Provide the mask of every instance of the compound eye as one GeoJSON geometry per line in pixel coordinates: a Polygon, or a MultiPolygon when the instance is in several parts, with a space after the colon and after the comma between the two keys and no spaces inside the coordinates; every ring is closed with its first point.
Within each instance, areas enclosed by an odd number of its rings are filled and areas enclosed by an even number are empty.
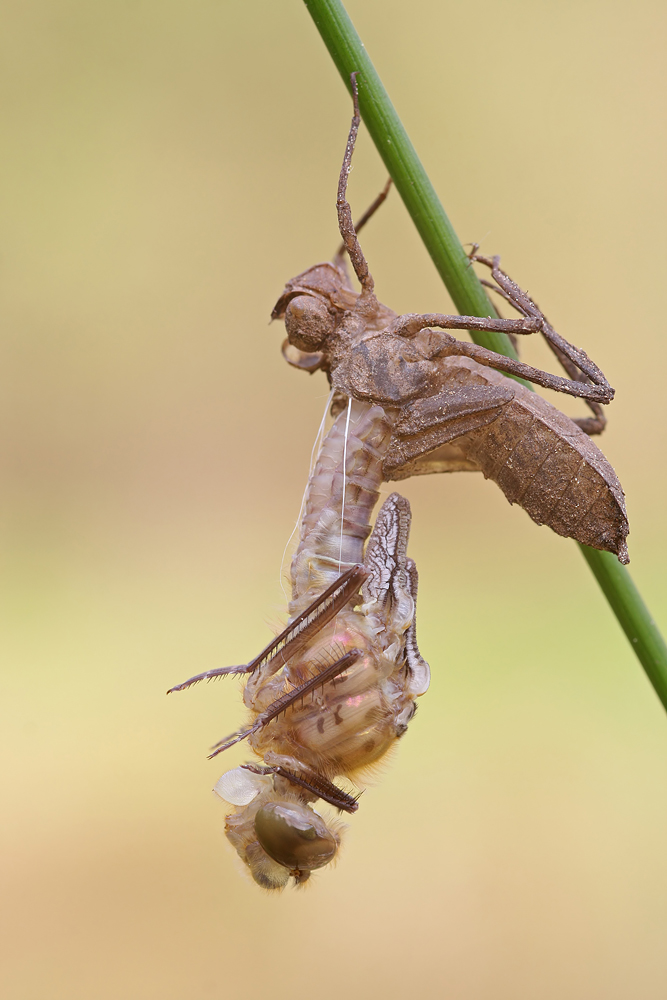
{"type": "Polygon", "coordinates": [[[309,353],[318,351],[322,347],[327,337],[334,331],[334,322],[325,304],[321,299],[305,295],[300,295],[292,299],[287,306],[285,313],[285,323],[290,343],[300,350],[309,353]]]}
{"type": "Polygon", "coordinates": [[[258,810],[255,819],[255,829],[259,843],[272,859],[290,870],[311,871],[327,864],[334,858],[338,845],[338,839],[327,827],[323,820],[310,809],[295,803],[281,802],[272,802],[258,810]]]}

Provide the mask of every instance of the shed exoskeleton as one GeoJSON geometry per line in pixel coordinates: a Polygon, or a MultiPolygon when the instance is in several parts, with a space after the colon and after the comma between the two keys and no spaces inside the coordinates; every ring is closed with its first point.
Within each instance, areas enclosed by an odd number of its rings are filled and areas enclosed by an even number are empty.
{"type": "MultiPolygon", "coordinates": [[[[348,397],[381,405],[392,418],[392,440],[383,463],[383,477],[388,481],[435,472],[480,471],[498,484],[509,501],[523,507],[534,521],[587,545],[614,553],[623,564],[628,562],[626,539],[629,530],[623,492],[615,471],[588,435],[602,432],[606,422],[601,406],[610,402],[615,393],[602,372],[585,353],[558,335],[534,301],[500,269],[499,259],[479,255],[475,246],[469,260],[490,268],[493,283],[487,282],[521,315],[519,319],[481,318],[430,313],[399,315],[378,301],[346,197],[347,180],[360,119],[353,73],[354,114],[339,182],[337,205],[340,234],[362,289],[358,294],[351,286],[340,251],[334,261],[315,265],[290,281],[273,309],[272,319],[284,319],[288,338],[283,350],[289,363],[311,372],[324,369],[335,392],[334,405],[348,397]],[[496,330],[512,336],[541,333],[569,376],[556,376],[452,336],[447,330],[496,330]],[[574,421],[507,374],[585,400],[593,416],[574,421]]],[[[386,189],[362,221],[385,199],[386,189]]]]}

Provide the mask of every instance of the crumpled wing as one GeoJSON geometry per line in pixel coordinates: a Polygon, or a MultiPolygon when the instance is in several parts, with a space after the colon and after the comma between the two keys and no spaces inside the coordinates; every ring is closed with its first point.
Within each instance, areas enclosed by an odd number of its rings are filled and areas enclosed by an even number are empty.
{"type": "Polygon", "coordinates": [[[411,623],[406,633],[406,661],[411,674],[409,685],[409,690],[412,695],[417,696],[424,694],[428,689],[430,682],[430,667],[421,655],[418,647],[416,631],[416,611],[418,588],[418,576],[416,566],[413,560],[408,559],[406,569],[409,592],[413,599],[415,609],[411,623]]]}
{"type": "Polygon", "coordinates": [[[368,575],[362,587],[362,596],[364,603],[376,602],[383,610],[388,629],[395,628],[403,632],[406,661],[410,674],[407,690],[413,696],[421,695],[428,689],[430,678],[430,668],[419,652],[416,634],[416,605],[418,578],[415,562],[407,557],[407,547],[411,518],[410,504],[405,498],[394,492],[385,500],[377,516],[375,525],[367,546],[364,563],[368,575]]]}
{"type": "Polygon", "coordinates": [[[393,493],[382,504],[366,548],[364,566],[368,575],[362,586],[362,595],[364,603],[376,600],[383,608],[387,606],[389,599],[399,600],[401,592],[405,592],[407,588],[406,566],[407,560],[407,549],[411,520],[411,513],[409,501],[397,493],[393,493]]]}

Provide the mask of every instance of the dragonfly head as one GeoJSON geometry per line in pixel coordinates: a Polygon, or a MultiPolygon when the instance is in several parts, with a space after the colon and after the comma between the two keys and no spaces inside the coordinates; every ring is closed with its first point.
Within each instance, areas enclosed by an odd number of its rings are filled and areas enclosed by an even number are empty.
{"type": "Polygon", "coordinates": [[[275,789],[273,776],[256,774],[243,768],[236,768],[222,776],[215,789],[217,795],[236,806],[236,811],[227,817],[226,834],[257,883],[265,889],[283,889],[292,877],[297,885],[305,882],[313,871],[330,863],[336,855],[340,842],[339,832],[332,830],[316,812],[295,793],[275,789]]]}
{"type": "Polygon", "coordinates": [[[270,858],[291,872],[310,872],[326,865],[332,861],[338,849],[339,839],[327,826],[322,818],[308,806],[294,801],[270,801],[257,811],[254,824],[258,842],[270,858]]]}

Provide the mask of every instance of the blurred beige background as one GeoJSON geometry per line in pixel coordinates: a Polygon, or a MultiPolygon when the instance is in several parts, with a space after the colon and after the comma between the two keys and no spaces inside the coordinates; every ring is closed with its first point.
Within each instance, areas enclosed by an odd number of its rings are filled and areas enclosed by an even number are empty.
{"type": "MultiPolygon", "coordinates": [[[[666,995],[667,854],[667,719],[575,546],[537,527],[492,484],[465,474],[403,484],[415,512],[411,551],[421,570],[420,643],[433,668],[433,684],[407,737],[351,823],[342,859],[303,891],[268,897],[244,877],[222,834],[224,807],[209,791],[221,771],[245,759],[242,747],[210,763],[205,750],[243,717],[237,684],[219,683],[166,699],[165,688],[202,669],[249,659],[285,611],[278,578],[283,550],[296,518],[326,394],[324,380],[287,369],[279,355],[282,330],[266,321],[285,280],[336,248],[335,186],[350,116],[349,100],[303,5],[297,0],[99,0],[14,0],[4,7],[1,283],[3,472],[2,876],[4,957],[0,990],[10,1000],[172,1000],[226,997],[445,997],[449,1000],[656,1000],[666,995]]],[[[666,15],[662,3],[349,0],[348,8],[463,241],[480,240],[534,294],[558,328],[600,363],[618,391],[603,444],[629,495],[631,572],[663,628],[667,626],[665,501],[666,15]]],[[[394,194],[363,239],[381,297],[399,311],[447,310],[451,304],[394,194]]],[[[384,168],[364,133],[352,175],[351,200],[361,210],[384,183],[384,168]]]]}

